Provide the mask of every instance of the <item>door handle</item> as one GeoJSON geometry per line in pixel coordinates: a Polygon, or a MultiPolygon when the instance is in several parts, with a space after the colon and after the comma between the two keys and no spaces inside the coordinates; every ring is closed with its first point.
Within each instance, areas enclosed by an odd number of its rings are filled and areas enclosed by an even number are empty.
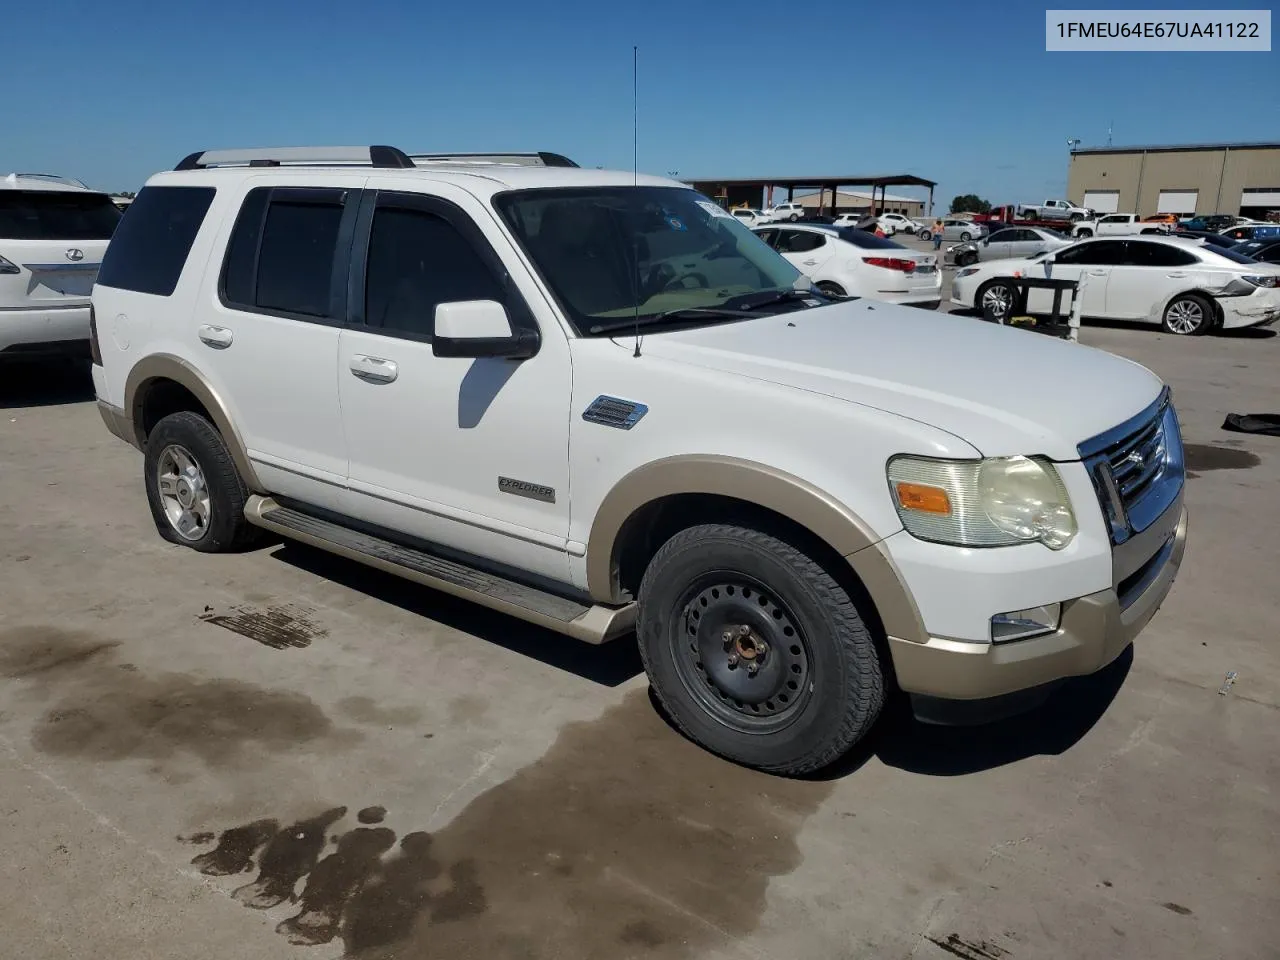
{"type": "Polygon", "coordinates": [[[810,259],[808,260],[802,261],[804,265],[809,266],[817,265],[818,261],[814,259],[810,259]]]}
{"type": "Polygon", "coordinates": [[[225,349],[232,344],[234,336],[232,330],[222,327],[205,324],[198,327],[198,337],[206,345],[215,349],[225,349]]]}
{"type": "Polygon", "coordinates": [[[349,367],[353,375],[369,383],[378,384],[386,384],[395,381],[398,376],[398,367],[396,363],[390,360],[362,355],[355,355],[351,359],[349,367]]]}
{"type": "Polygon", "coordinates": [[[1187,274],[1183,272],[1175,272],[1167,274],[1167,277],[1173,279],[1181,279],[1186,278],[1187,274]]]}
{"type": "Polygon", "coordinates": [[[1107,275],[1106,271],[1096,270],[1092,270],[1088,272],[1090,276],[1103,277],[1107,275]]]}

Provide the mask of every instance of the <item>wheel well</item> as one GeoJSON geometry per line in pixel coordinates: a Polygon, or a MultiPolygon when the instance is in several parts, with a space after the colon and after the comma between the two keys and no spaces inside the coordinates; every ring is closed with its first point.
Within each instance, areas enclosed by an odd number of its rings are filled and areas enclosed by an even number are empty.
{"type": "Polygon", "coordinates": [[[158,378],[147,382],[139,389],[135,403],[134,423],[140,437],[144,441],[160,420],[173,413],[188,411],[199,414],[212,422],[209,412],[190,390],[175,381],[164,378],[158,378]]]}
{"type": "Polygon", "coordinates": [[[1201,289],[1197,288],[1188,290],[1180,291],[1166,300],[1160,312],[1160,319],[1162,319],[1170,304],[1182,296],[1195,295],[1209,302],[1213,314],[1213,324],[1218,327],[1224,320],[1224,313],[1221,305],[1215,296],[1201,289]]]}
{"type": "Polygon", "coordinates": [[[846,589],[875,637],[883,640],[884,630],[872,598],[847,561],[823,539],[802,525],[775,511],[744,500],[714,494],[678,494],[651,501],[632,514],[623,525],[615,542],[612,566],[620,593],[627,598],[637,598],[644,573],[655,554],[676,533],[695,525],[721,523],[750,527],[786,541],[819,563],[846,589]]]}

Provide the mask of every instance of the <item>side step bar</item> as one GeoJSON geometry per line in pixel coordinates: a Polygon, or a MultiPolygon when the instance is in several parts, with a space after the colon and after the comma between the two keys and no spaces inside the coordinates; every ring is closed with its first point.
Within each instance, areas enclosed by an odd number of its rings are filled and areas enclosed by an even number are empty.
{"type": "Polygon", "coordinates": [[[634,602],[615,608],[578,602],[419,550],[412,549],[278,504],[273,498],[253,494],[245,506],[246,519],[254,525],[289,538],[464,599],[591,644],[602,644],[634,631],[638,609],[634,602]]]}

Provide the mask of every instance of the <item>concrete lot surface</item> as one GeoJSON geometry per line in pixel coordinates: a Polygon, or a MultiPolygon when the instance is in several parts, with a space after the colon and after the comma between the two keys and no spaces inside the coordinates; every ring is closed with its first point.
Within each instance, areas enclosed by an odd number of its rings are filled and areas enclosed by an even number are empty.
{"type": "MultiPolygon", "coordinates": [[[[921,727],[895,706],[866,747],[827,780],[794,783],[734,768],[685,742],[655,713],[630,645],[590,648],[300,547],[275,544],[243,556],[206,556],[165,544],[154,533],[143,496],[140,456],[105,433],[82,375],[57,366],[0,371],[0,920],[6,957],[44,958],[356,958],[556,958],[941,958],[1028,960],[1035,958],[1276,958],[1280,953],[1280,672],[1275,577],[1280,568],[1280,440],[1221,432],[1225,412],[1276,412],[1280,340],[1260,335],[1181,340],[1142,329],[1088,327],[1083,340],[1148,364],[1173,384],[1189,448],[1191,537],[1179,583],[1132,653],[1100,675],[1067,685],[1040,711],[997,726],[963,730],[921,727]]],[[[1001,370],[1000,375],[1053,388],[1052,370],[1001,370]]]]}

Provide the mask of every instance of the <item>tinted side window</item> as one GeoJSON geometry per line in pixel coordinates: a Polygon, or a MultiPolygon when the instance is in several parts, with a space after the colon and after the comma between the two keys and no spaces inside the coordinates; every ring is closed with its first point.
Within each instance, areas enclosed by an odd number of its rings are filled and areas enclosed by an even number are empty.
{"type": "Polygon", "coordinates": [[[1198,263],[1199,259],[1192,252],[1161,244],[1130,241],[1127,245],[1125,262],[1129,265],[1152,267],[1170,267],[1183,266],[1198,263]]]}
{"type": "Polygon", "coordinates": [[[791,231],[785,230],[780,232],[777,248],[780,253],[801,253],[811,251],[823,246],[825,238],[822,234],[805,231],[791,231]]]}
{"type": "Polygon", "coordinates": [[[141,191],[130,206],[128,215],[122,218],[108,246],[97,280],[101,285],[161,296],[170,296],[175,289],[193,243],[215,195],[215,189],[211,187],[149,186],[141,191]]]}
{"type": "Polygon", "coordinates": [[[223,296],[229,305],[307,317],[328,318],[331,314],[331,294],[338,233],[343,214],[344,189],[258,188],[247,195],[229,242],[223,274],[223,296]]]}
{"type": "Polygon", "coordinates": [[[429,339],[434,332],[434,308],[441,303],[476,300],[506,300],[502,287],[478,253],[448,220],[426,211],[393,207],[379,207],[375,212],[370,235],[366,274],[366,321],[369,326],[407,334],[416,338],[429,339]]]}
{"type": "Polygon", "coordinates": [[[990,235],[987,240],[991,243],[1008,243],[1020,239],[1017,235],[1020,231],[1013,229],[1000,230],[990,235]]]}
{"type": "Polygon", "coordinates": [[[1116,265],[1124,262],[1124,242],[1104,240],[1079,245],[1057,254],[1055,258],[1057,263],[1076,265],[1116,265]]]}

